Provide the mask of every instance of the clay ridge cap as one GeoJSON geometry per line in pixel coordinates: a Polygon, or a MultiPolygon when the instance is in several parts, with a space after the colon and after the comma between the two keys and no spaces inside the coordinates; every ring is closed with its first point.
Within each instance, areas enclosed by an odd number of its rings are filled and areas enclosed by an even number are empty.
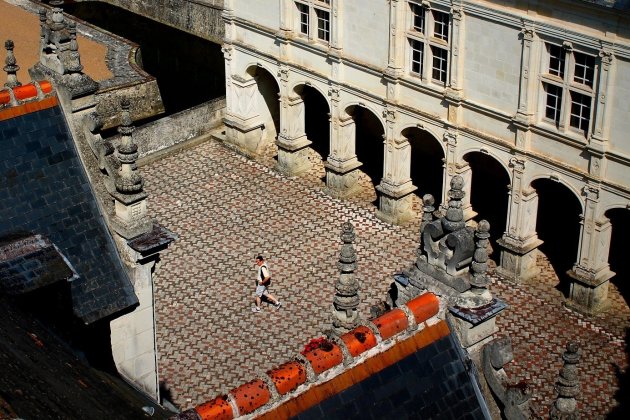
{"type": "MultiPolygon", "coordinates": [[[[172,417],[173,420],[212,419],[223,419],[227,420],[243,416],[252,417],[262,416],[275,410],[306,393],[311,389],[332,381],[344,373],[348,373],[368,360],[386,352],[406,340],[411,339],[417,334],[428,329],[447,325],[439,319],[440,307],[440,299],[432,293],[427,292],[411,300],[401,307],[393,309],[336,339],[330,340],[327,350],[314,349],[299,355],[293,360],[274,368],[267,372],[258,372],[258,378],[237,387],[227,393],[172,417]]],[[[429,332],[422,347],[442,337],[444,327],[437,332],[429,332]]],[[[308,408],[304,404],[300,404],[302,411],[308,408]]],[[[311,401],[310,407],[320,401],[311,401]]],[[[383,365],[378,370],[387,366],[383,365]]]]}

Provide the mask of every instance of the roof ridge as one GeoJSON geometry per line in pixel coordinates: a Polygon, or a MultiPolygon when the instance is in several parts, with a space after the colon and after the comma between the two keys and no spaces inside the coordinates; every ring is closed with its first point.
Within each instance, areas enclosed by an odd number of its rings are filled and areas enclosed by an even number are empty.
{"type": "Polygon", "coordinates": [[[34,81],[28,84],[0,89],[0,121],[6,120],[55,106],[57,102],[53,92],[53,86],[49,81],[43,80],[41,81],[34,81]]]}
{"type": "Polygon", "coordinates": [[[450,333],[448,325],[438,317],[440,310],[440,299],[430,291],[409,301],[403,306],[395,308],[339,337],[323,340],[317,348],[308,348],[294,359],[265,372],[259,372],[258,377],[208,401],[177,415],[172,419],[230,419],[246,416],[277,415],[279,410],[286,414],[295,415],[331,395],[331,391],[340,391],[350,386],[358,378],[362,379],[381,370],[423,347],[450,333]],[[328,386],[328,392],[318,392],[318,388],[328,386]],[[289,404],[296,399],[300,399],[300,404],[289,404]]]}

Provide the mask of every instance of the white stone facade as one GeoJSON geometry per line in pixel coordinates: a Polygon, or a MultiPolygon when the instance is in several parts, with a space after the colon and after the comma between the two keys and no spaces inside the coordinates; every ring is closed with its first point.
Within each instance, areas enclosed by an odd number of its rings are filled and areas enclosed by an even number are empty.
{"type": "MultiPolygon", "coordinates": [[[[538,180],[550,180],[571,191],[579,204],[579,243],[566,245],[576,249],[570,304],[588,313],[605,307],[608,280],[612,275],[608,262],[611,224],[606,214],[610,209],[630,209],[630,117],[630,13],[580,1],[555,1],[331,0],[225,0],[226,117],[227,139],[246,152],[255,155],[270,141],[278,144],[278,168],[288,174],[299,174],[308,164],[304,151],[312,144],[305,131],[304,85],[319,92],[329,106],[329,155],[325,157],[327,190],[341,197],[351,194],[356,187],[356,171],[362,167],[356,152],[364,146],[356,135],[353,110],[360,107],[382,126],[383,138],[382,150],[371,150],[382,155],[382,176],[376,187],[379,193],[379,218],[398,224],[412,218],[411,195],[423,186],[414,185],[409,169],[413,167],[411,133],[422,133],[422,139],[437,144],[443,153],[442,190],[435,200],[444,203],[451,177],[459,174],[469,181],[473,175],[466,157],[478,152],[496,161],[509,179],[505,226],[492,226],[493,230],[502,231],[499,272],[517,281],[534,276],[536,249],[541,243],[537,234],[538,194],[534,184],[538,180]]],[[[476,213],[470,204],[470,181],[468,185],[465,213],[469,219],[476,213]]]]}

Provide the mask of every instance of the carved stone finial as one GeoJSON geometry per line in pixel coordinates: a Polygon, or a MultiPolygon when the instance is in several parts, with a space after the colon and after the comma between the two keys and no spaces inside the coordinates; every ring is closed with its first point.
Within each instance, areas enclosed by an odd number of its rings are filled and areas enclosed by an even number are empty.
{"type": "Polygon", "coordinates": [[[423,213],[421,225],[421,231],[427,223],[433,222],[433,213],[435,210],[435,200],[432,194],[425,194],[422,199],[423,201],[423,213]]]}
{"type": "Polygon", "coordinates": [[[463,190],[464,180],[459,174],[451,178],[450,189],[448,193],[449,198],[448,207],[446,211],[446,216],[443,222],[444,229],[448,232],[453,232],[464,228],[465,224],[461,200],[465,197],[465,191],[463,190]]]}
{"type": "Polygon", "coordinates": [[[576,342],[567,343],[566,350],[562,356],[564,364],[560,371],[559,377],[555,387],[558,394],[557,398],[551,409],[550,416],[551,419],[569,420],[576,420],[580,418],[577,406],[576,396],[580,394],[580,388],[577,365],[580,359],[579,346],[576,342]]]}
{"type": "Polygon", "coordinates": [[[122,111],[121,118],[121,124],[117,130],[121,135],[121,141],[118,146],[116,156],[121,164],[118,177],[116,179],[115,183],[117,191],[123,194],[133,194],[141,192],[143,187],[143,179],[136,171],[136,160],[138,157],[138,147],[133,141],[132,134],[135,129],[133,126],[129,111],[130,107],[130,101],[126,98],[121,99],[121,107],[122,111]]]}
{"type": "Polygon", "coordinates": [[[335,284],[335,295],[333,301],[333,325],[332,334],[339,336],[359,326],[361,321],[358,310],[360,300],[358,292],[359,288],[359,283],[354,274],[356,267],[356,255],[353,243],[355,238],[354,227],[350,222],[345,222],[342,227],[341,239],[343,243],[340,254],[338,265],[341,273],[339,278],[335,284]]]}
{"type": "Polygon", "coordinates": [[[426,194],[422,197],[423,205],[423,211],[422,220],[420,225],[419,244],[416,254],[419,259],[423,254],[423,245],[422,238],[424,229],[426,225],[433,221],[433,213],[435,209],[434,205],[435,201],[434,196],[430,194],[426,194]]]}
{"type": "Polygon", "coordinates": [[[5,48],[7,51],[7,55],[5,61],[5,65],[3,69],[7,74],[7,81],[4,85],[5,87],[12,88],[22,85],[17,79],[17,72],[20,68],[17,64],[16,59],[13,52],[14,46],[14,42],[11,40],[5,40],[5,48]]]}
{"type": "Polygon", "coordinates": [[[473,260],[471,265],[472,277],[471,282],[472,291],[480,295],[487,288],[490,281],[487,275],[487,262],[489,258],[487,250],[490,234],[490,224],[485,220],[481,220],[478,224],[475,232],[476,242],[476,248],[473,255],[473,260]]]}

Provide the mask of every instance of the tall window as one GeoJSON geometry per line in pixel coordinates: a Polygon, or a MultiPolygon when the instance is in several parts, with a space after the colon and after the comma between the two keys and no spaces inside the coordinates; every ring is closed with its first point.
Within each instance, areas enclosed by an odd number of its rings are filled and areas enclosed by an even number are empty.
{"type": "Polygon", "coordinates": [[[448,79],[448,67],[450,48],[450,14],[448,13],[428,8],[414,1],[408,1],[409,9],[407,21],[407,34],[409,49],[409,74],[445,87],[448,79]]]}
{"type": "Polygon", "coordinates": [[[596,62],[595,57],[578,51],[574,51],[570,45],[561,46],[547,43],[546,48],[545,67],[541,76],[544,93],[544,120],[551,122],[558,128],[568,125],[570,129],[588,136],[592,115],[592,103],[594,95],[594,84],[596,69],[596,62]]]}
{"type": "Polygon", "coordinates": [[[296,12],[297,20],[296,25],[300,34],[305,36],[310,39],[326,42],[330,42],[330,0],[302,0],[295,2],[297,13],[296,12]]]}

